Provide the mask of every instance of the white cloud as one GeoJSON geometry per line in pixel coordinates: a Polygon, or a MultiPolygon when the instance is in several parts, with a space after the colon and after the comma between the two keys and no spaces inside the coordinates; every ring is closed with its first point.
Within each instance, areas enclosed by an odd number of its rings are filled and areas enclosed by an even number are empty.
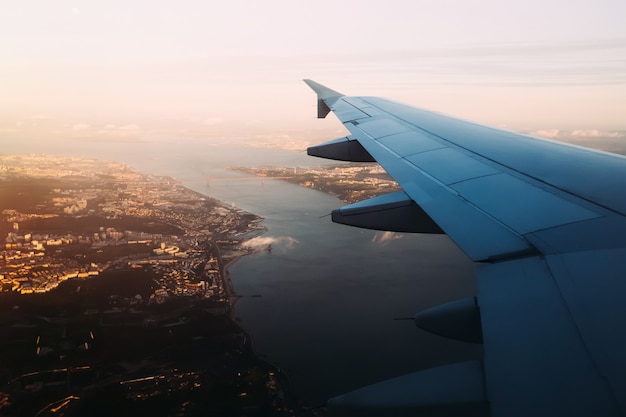
{"type": "Polygon", "coordinates": [[[373,243],[377,243],[384,244],[390,241],[395,240],[402,239],[404,236],[401,234],[393,232],[385,231],[383,232],[379,231],[378,233],[377,231],[372,240],[373,243]]]}
{"type": "Polygon", "coordinates": [[[595,129],[582,129],[570,131],[566,131],[557,129],[543,129],[530,132],[531,135],[547,138],[568,139],[568,138],[581,139],[604,138],[621,138],[626,137],[625,132],[617,131],[607,131],[595,129]]]}
{"type": "Polygon", "coordinates": [[[578,138],[620,138],[625,136],[624,132],[612,131],[604,131],[593,129],[589,130],[576,130],[571,132],[570,136],[578,138]]]}
{"type": "Polygon", "coordinates": [[[554,138],[558,137],[561,132],[559,129],[542,129],[544,130],[539,130],[531,132],[532,135],[547,138],[554,138]]]}
{"type": "Polygon", "coordinates": [[[264,249],[271,245],[273,249],[276,245],[277,246],[284,249],[290,249],[299,243],[296,239],[287,236],[283,236],[279,237],[256,237],[249,240],[243,243],[241,246],[254,249],[264,249]]]}
{"type": "Polygon", "coordinates": [[[563,142],[586,147],[621,154],[626,154],[626,131],[617,131],[594,129],[563,130],[553,129],[537,130],[529,133],[532,135],[552,139],[563,142]]]}

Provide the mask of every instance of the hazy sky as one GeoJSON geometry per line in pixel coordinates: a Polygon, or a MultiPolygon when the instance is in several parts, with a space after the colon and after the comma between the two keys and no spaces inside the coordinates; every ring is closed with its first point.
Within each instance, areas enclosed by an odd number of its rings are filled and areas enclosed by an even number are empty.
{"type": "Polygon", "coordinates": [[[301,138],[312,141],[328,139],[323,129],[339,129],[339,123],[315,120],[315,97],[300,79],[311,78],[347,94],[383,96],[478,121],[523,131],[540,131],[549,136],[565,131],[583,136],[622,135],[626,125],[626,0],[526,0],[522,1],[460,0],[319,0],[137,1],[0,0],[0,138],[72,136],[83,139],[108,140],[148,139],[154,136],[301,138]]]}

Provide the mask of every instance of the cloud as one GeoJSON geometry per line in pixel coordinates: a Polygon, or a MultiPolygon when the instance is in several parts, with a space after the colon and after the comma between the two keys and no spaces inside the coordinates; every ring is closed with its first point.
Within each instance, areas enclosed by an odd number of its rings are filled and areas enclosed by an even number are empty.
{"type": "Polygon", "coordinates": [[[626,137],[626,132],[618,131],[607,131],[595,129],[582,129],[570,131],[555,129],[543,129],[534,131],[529,134],[536,136],[553,139],[581,139],[604,138],[621,138],[626,137]]]}
{"type": "Polygon", "coordinates": [[[372,243],[375,243],[384,244],[390,241],[395,240],[401,239],[405,236],[403,235],[398,233],[386,231],[384,232],[379,232],[381,231],[377,232],[376,233],[372,239],[372,243]]]}
{"type": "Polygon", "coordinates": [[[572,144],[620,154],[626,154],[626,144],[624,140],[626,137],[626,131],[614,131],[594,129],[563,130],[555,129],[544,129],[530,132],[528,133],[532,135],[551,139],[572,144]]]}
{"type": "Polygon", "coordinates": [[[242,246],[253,249],[264,249],[271,245],[273,249],[276,245],[277,246],[284,249],[291,249],[299,243],[296,239],[286,236],[279,237],[255,237],[243,243],[242,246]]]}
{"type": "Polygon", "coordinates": [[[570,135],[577,138],[621,138],[625,136],[624,132],[614,131],[604,131],[593,129],[589,130],[576,130],[571,132],[570,135]]]}
{"type": "Polygon", "coordinates": [[[536,136],[547,138],[555,138],[559,136],[561,132],[559,129],[541,129],[543,130],[539,130],[531,132],[530,134],[536,136]]]}

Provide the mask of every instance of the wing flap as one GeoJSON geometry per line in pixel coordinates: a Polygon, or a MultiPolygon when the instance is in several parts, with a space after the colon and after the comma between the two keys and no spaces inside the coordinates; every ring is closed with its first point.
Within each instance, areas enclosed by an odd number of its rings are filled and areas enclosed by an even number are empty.
{"type": "Polygon", "coordinates": [[[420,207],[402,191],[372,198],[352,205],[346,206],[332,212],[332,220],[337,223],[370,229],[400,232],[442,234],[442,230],[420,207]]]}
{"type": "Polygon", "coordinates": [[[626,316],[624,312],[624,303],[626,296],[626,266],[623,261],[626,257],[626,248],[618,248],[547,256],[546,261],[550,268],[560,291],[574,320],[586,347],[594,359],[594,363],[602,377],[606,379],[623,410],[626,410],[626,370],[626,316]]]}
{"type": "Polygon", "coordinates": [[[485,163],[480,162],[476,159],[450,148],[440,148],[429,151],[407,156],[407,160],[443,183],[449,185],[475,178],[496,174],[500,172],[493,167],[485,163]]]}
{"type": "Polygon", "coordinates": [[[601,217],[597,213],[540,188],[504,173],[498,173],[465,181],[452,185],[453,189],[469,202],[492,216],[518,233],[523,234],[566,224],[601,217]]]}
{"type": "Polygon", "coordinates": [[[350,137],[345,137],[324,143],[320,145],[309,147],[307,150],[307,154],[313,156],[329,159],[356,162],[375,162],[375,160],[362,146],[358,141],[350,137]]]}
{"type": "Polygon", "coordinates": [[[483,330],[485,370],[487,377],[487,388],[493,414],[501,416],[556,415],[571,415],[584,416],[591,415],[616,416],[621,414],[608,383],[600,374],[579,331],[578,324],[570,314],[570,307],[564,299],[545,262],[539,256],[488,265],[480,265],[477,270],[479,293],[478,297],[483,330]]]}
{"type": "Polygon", "coordinates": [[[330,412],[345,416],[413,416],[417,415],[440,416],[490,416],[484,388],[484,376],[481,363],[477,361],[468,361],[429,369],[395,378],[362,388],[332,399],[328,403],[330,412]]]}

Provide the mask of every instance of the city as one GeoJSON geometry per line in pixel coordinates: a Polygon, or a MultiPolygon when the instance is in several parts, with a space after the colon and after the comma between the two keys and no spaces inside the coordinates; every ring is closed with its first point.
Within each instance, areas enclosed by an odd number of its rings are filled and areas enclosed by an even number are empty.
{"type": "MultiPolygon", "coordinates": [[[[0,269],[1,287],[25,294],[47,292],[70,278],[82,279],[98,275],[111,268],[151,266],[167,279],[159,280],[164,289],[172,294],[187,295],[193,293],[205,296],[224,295],[225,291],[215,257],[204,258],[206,242],[212,247],[217,240],[237,245],[247,233],[262,229],[259,218],[234,208],[229,208],[185,188],[173,179],[147,176],[131,171],[125,165],[85,160],[72,160],[72,169],[67,169],[67,162],[48,157],[28,156],[4,157],[0,161],[0,176],[5,180],[1,227],[6,241],[0,255],[5,262],[0,269]],[[28,212],[10,207],[29,198],[29,186],[32,193],[38,192],[43,200],[28,212]],[[33,179],[50,181],[50,190],[31,189],[33,179]],[[204,264],[213,266],[203,271],[204,264]],[[198,288],[205,290],[200,294],[198,288]]],[[[229,252],[226,257],[235,255],[229,252]]]]}
{"type": "Polygon", "coordinates": [[[273,167],[235,167],[233,170],[263,177],[274,178],[279,178],[298,185],[319,190],[333,195],[347,203],[353,203],[383,194],[399,191],[400,187],[384,170],[380,165],[368,163],[343,163],[331,166],[300,168],[273,167]]]}
{"type": "Polygon", "coordinates": [[[243,408],[252,415],[295,415],[303,411],[279,370],[254,354],[249,336],[234,322],[233,305],[237,298],[228,277],[227,264],[254,250],[241,243],[263,232],[262,219],[182,187],[175,179],[139,174],[123,164],[83,159],[4,155],[0,157],[0,233],[5,237],[0,255],[0,336],[0,352],[5,360],[0,368],[0,409],[2,414],[75,415],[96,410],[130,416],[139,408],[157,415],[192,415],[199,412],[216,412],[226,415],[238,415],[243,408]]]}

